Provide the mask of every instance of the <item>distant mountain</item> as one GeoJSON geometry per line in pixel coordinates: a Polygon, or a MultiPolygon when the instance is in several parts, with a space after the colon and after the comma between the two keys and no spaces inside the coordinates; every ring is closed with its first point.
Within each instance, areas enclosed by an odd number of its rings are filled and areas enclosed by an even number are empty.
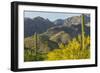
{"type": "Polygon", "coordinates": [[[26,18],[24,18],[24,36],[26,37],[30,36],[34,34],[34,32],[41,33],[45,32],[47,29],[55,25],[54,24],[54,23],[50,21],[47,19],[45,19],[41,17],[35,17],[34,19],[26,18]]]}
{"type": "MultiPolygon", "coordinates": [[[[71,39],[72,38],[78,35],[79,34],[81,34],[81,16],[72,16],[74,17],[70,17],[64,20],[64,24],[62,25],[55,26],[48,29],[47,32],[44,33],[50,36],[54,35],[52,34],[57,34],[59,32],[63,31],[70,35],[71,39]]],[[[85,16],[85,21],[84,30],[86,35],[90,35],[90,16],[86,15],[85,16]]]]}
{"type": "Polygon", "coordinates": [[[53,22],[55,25],[63,25],[64,24],[64,20],[62,19],[58,19],[53,22]]]}
{"type": "MultiPolygon", "coordinates": [[[[70,17],[66,19],[65,18],[64,25],[69,27],[73,25],[77,25],[81,24],[81,16],[72,16],[74,17],[70,17]]],[[[86,14],[84,15],[85,25],[89,23],[90,21],[90,15],[86,14]]],[[[89,25],[88,24],[88,26],[89,26],[89,25]]]]}
{"type": "Polygon", "coordinates": [[[71,17],[66,19],[65,18],[64,25],[69,27],[73,25],[79,25],[81,23],[81,19],[80,16],[73,16],[75,17],[71,17]]]}
{"type": "MultiPolygon", "coordinates": [[[[59,32],[63,31],[70,35],[72,38],[78,35],[79,34],[81,34],[81,16],[73,16],[68,18],[64,20],[62,19],[58,19],[53,22],[52,23],[49,19],[45,19],[39,16],[37,17],[36,17],[33,19],[28,18],[24,18],[24,36],[26,37],[31,36],[36,32],[39,34],[44,34],[48,36],[52,36],[53,34],[57,34],[59,32]]],[[[84,27],[86,35],[90,35],[90,15],[88,14],[83,15],[85,16],[85,23],[84,27]]]]}
{"type": "Polygon", "coordinates": [[[35,25],[32,24],[34,23],[32,19],[28,18],[24,18],[24,36],[26,37],[27,36],[31,36],[33,33],[35,29],[36,31],[35,25]]]}

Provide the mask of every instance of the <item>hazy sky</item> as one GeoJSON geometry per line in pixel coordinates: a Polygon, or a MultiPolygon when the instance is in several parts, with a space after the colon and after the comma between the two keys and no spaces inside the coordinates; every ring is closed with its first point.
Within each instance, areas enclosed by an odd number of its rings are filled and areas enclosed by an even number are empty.
{"type": "Polygon", "coordinates": [[[46,12],[32,11],[24,11],[24,17],[33,18],[38,16],[42,17],[46,19],[48,18],[49,20],[53,21],[57,19],[65,19],[69,17],[75,16],[79,16],[81,14],[77,13],[78,14],[74,13],[68,13],[54,12],[46,12]]]}

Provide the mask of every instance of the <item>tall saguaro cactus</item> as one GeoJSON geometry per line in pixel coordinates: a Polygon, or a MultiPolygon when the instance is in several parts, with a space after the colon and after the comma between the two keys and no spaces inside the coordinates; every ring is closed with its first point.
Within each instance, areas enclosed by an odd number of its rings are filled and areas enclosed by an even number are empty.
{"type": "Polygon", "coordinates": [[[38,35],[36,31],[34,34],[35,42],[34,41],[35,50],[35,60],[38,61],[39,59],[39,54],[42,53],[38,50],[40,50],[40,38],[39,33],[38,35]]]}
{"type": "Polygon", "coordinates": [[[35,57],[37,61],[37,55],[38,51],[37,46],[37,33],[35,31],[34,35],[35,41],[34,45],[35,47],[35,57]]]}
{"type": "Polygon", "coordinates": [[[37,51],[36,53],[37,50],[36,48],[37,48],[36,44],[37,46],[37,33],[35,31],[34,36],[34,40],[35,38],[34,42],[35,52],[36,55],[37,51]]]}
{"type": "Polygon", "coordinates": [[[81,29],[82,35],[81,33],[82,37],[82,49],[84,49],[84,24],[85,26],[84,14],[82,14],[81,19],[81,25],[82,23],[81,27],[82,31],[81,29]]]}

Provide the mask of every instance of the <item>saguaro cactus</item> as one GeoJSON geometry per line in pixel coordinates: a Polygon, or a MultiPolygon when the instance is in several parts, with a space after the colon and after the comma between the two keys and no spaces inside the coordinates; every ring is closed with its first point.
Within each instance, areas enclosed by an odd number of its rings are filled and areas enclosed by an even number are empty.
{"type": "Polygon", "coordinates": [[[34,36],[35,40],[34,44],[35,50],[35,58],[37,61],[37,55],[38,51],[37,46],[37,33],[35,31],[34,36]]]}
{"type": "Polygon", "coordinates": [[[84,49],[84,24],[85,26],[84,14],[82,14],[81,19],[82,24],[81,22],[82,25],[81,26],[82,31],[81,29],[82,33],[81,36],[82,34],[82,49],[84,49]]]}

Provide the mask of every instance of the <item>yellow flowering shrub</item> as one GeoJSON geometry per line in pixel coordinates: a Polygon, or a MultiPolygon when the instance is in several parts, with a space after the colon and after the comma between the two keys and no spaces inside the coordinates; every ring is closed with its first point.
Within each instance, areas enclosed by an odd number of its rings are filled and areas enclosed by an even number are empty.
{"type": "Polygon", "coordinates": [[[54,51],[49,52],[47,55],[48,59],[47,57],[47,60],[65,60],[69,59],[67,60],[74,59],[89,59],[90,57],[90,36],[85,36],[84,39],[84,48],[85,46],[84,50],[81,45],[81,36],[79,35],[78,37],[74,38],[70,41],[69,42],[68,44],[64,45],[65,44],[60,44],[59,48],[54,50],[54,51]]]}

